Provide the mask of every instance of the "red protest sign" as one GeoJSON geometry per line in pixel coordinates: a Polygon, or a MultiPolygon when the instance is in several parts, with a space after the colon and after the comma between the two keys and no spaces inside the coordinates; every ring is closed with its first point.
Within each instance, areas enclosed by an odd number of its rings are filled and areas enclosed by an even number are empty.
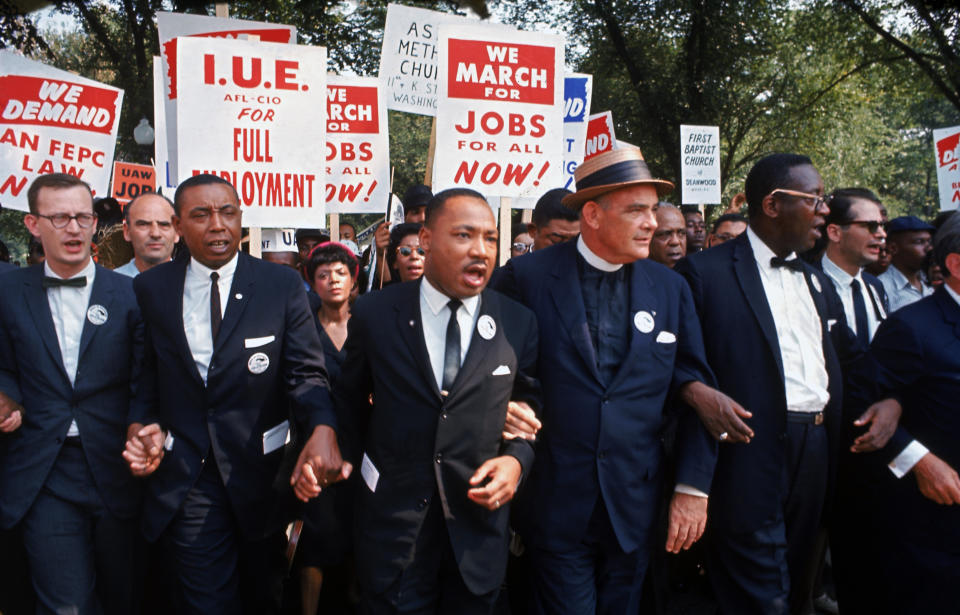
{"type": "Polygon", "coordinates": [[[554,104],[554,90],[556,51],[555,47],[539,45],[511,44],[500,42],[451,38],[449,42],[449,56],[447,66],[447,97],[482,100],[501,100],[548,105],[554,104]]]}
{"type": "Polygon", "coordinates": [[[4,123],[70,128],[110,134],[113,126],[113,114],[116,107],[118,91],[94,87],[86,84],[24,75],[7,75],[0,78],[0,115],[4,123]]]}
{"type": "Polygon", "coordinates": [[[114,165],[111,189],[111,196],[124,205],[142,193],[156,192],[156,174],[153,166],[116,161],[114,165]]]}
{"type": "Polygon", "coordinates": [[[611,112],[607,111],[602,113],[593,115],[588,119],[587,132],[585,146],[584,161],[588,160],[593,157],[616,148],[616,141],[611,112]]]}
{"type": "Polygon", "coordinates": [[[377,86],[339,86],[329,85],[327,91],[327,133],[356,133],[375,134],[379,132],[378,92],[377,86]]]}

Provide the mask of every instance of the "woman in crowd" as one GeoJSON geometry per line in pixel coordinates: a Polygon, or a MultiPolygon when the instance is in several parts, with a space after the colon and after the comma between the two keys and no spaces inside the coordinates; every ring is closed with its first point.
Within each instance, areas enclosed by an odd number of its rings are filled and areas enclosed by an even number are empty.
{"type": "Polygon", "coordinates": [[[390,240],[387,250],[387,263],[391,271],[391,280],[403,282],[419,279],[423,275],[424,253],[419,244],[419,232],[422,226],[418,223],[402,223],[391,229],[390,240]]]}

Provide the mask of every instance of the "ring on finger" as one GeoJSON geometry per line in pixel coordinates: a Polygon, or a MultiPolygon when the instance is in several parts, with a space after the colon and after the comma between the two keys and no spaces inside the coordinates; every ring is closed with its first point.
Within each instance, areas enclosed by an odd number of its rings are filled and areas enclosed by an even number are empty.
{"type": "Polygon", "coordinates": [[[719,439],[720,441],[724,441],[728,439],[729,435],[728,432],[724,431],[719,435],[719,439]]]}

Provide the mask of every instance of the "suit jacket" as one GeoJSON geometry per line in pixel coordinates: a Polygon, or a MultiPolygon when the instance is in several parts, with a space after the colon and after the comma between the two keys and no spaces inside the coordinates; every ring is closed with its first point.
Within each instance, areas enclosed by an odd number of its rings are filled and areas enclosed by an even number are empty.
{"type": "Polygon", "coordinates": [[[103,305],[108,315],[106,322],[97,326],[85,317],[81,335],[78,365],[74,386],[69,383],[43,283],[44,270],[42,264],[4,274],[0,279],[0,390],[24,406],[23,425],[13,433],[0,436],[0,524],[7,529],[19,521],[32,505],[57,457],[72,420],[76,420],[81,436],[85,456],[103,504],[118,518],[133,518],[139,511],[140,489],[122,457],[129,415],[135,412],[143,357],[143,324],[129,279],[97,265],[89,305],[103,305]]]}
{"type": "Polygon", "coordinates": [[[933,294],[894,312],[879,328],[872,343],[869,355],[879,368],[871,379],[867,395],[861,390],[854,393],[865,402],[894,396],[901,401],[903,412],[897,433],[877,460],[886,479],[884,512],[905,535],[927,547],[940,548],[955,555],[960,547],[960,510],[955,506],[942,506],[922,496],[912,475],[897,479],[884,467],[914,438],[956,470],[960,470],[960,413],[956,402],[960,397],[960,307],[943,287],[933,294]]]}
{"type": "MultiPolygon", "coordinates": [[[[710,512],[712,524],[735,532],[752,531],[777,518],[787,494],[782,493],[781,473],[785,463],[786,397],[782,360],[773,317],[747,233],[743,233],[733,240],[691,256],[678,263],[676,270],[686,277],[690,285],[704,335],[707,359],[715,374],[719,389],[754,414],[747,422],[756,434],[750,444],[721,445],[714,478],[710,512]]],[[[826,467],[832,474],[839,438],[842,404],[841,356],[834,347],[841,347],[844,361],[852,359],[856,341],[846,322],[841,301],[828,277],[804,262],[804,275],[820,320],[822,332],[822,349],[828,376],[830,398],[824,411],[832,451],[826,467]]]]}
{"type": "Polygon", "coordinates": [[[221,327],[215,344],[205,387],[184,334],[182,307],[188,256],[154,267],[132,280],[146,323],[146,371],[154,376],[154,403],[133,419],[144,424],[158,422],[174,439],[159,467],[149,480],[143,518],[144,531],[148,539],[155,541],[177,512],[210,455],[214,456],[242,535],[250,539],[266,535],[284,524],[293,493],[288,485],[289,469],[282,463],[291,446],[264,453],[264,433],[292,418],[307,436],[320,424],[336,427],[320,343],[300,277],[291,269],[240,253],[221,327]],[[250,367],[255,353],[267,358],[266,370],[258,374],[250,367]]]}
{"type": "Polygon", "coordinates": [[[487,289],[481,295],[478,318],[491,317],[497,328],[489,340],[474,330],[464,362],[446,399],[440,394],[425,345],[420,305],[420,281],[392,285],[360,298],[353,308],[346,345],[347,355],[334,394],[344,424],[354,425],[345,447],[358,468],[362,451],[380,473],[375,492],[367,485],[359,485],[357,560],[362,581],[376,592],[385,591],[414,557],[437,557],[433,553],[415,554],[414,546],[432,498],[439,497],[452,547],[466,586],[475,594],[489,593],[501,585],[507,561],[509,505],[492,512],[467,499],[468,479],[485,460],[507,454],[519,459],[525,476],[530,471],[534,453],[530,441],[501,439],[508,401],[524,401],[539,409],[539,385],[533,376],[537,358],[537,335],[535,319],[529,310],[487,289]]]}
{"type": "Polygon", "coordinates": [[[0,274],[6,273],[12,271],[19,269],[17,266],[10,263],[4,261],[0,261],[0,274]]]}
{"type": "MultiPolygon", "coordinates": [[[[659,489],[663,452],[661,432],[665,425],[664,406],[668,393],[695,379],[712,385],[713,377],[704,359],[702,339],[689,290],[682,278],[660,264],[647,260],[634,262],[629,280],[629,312],[631,316],[629,349],[613,381],[603,384],[589,332],[577,265],[577,241],[571,241],[510,260],[496,288],[534,310],[539,326],[539,376],[544,392],[543,427],[538,437],[538,458],[517,508],[524,539],[539,547],[566,551],[581,541],[599,497],[603,500],[621,547],[628,553],[647,543],[658,513],[659,489]]],[[[677,449],[677,480],[709,493],[717,447],[694,413],[686,409],[679,423],[677,449]]]]}

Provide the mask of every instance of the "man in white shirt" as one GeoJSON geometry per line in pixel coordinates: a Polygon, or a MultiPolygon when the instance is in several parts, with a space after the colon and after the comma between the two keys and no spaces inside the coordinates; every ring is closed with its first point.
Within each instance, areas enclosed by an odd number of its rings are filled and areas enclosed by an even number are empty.
{"type": "Polygon", "coordinates": [[[885,272],[878,276],[887,292],[891,313],[902,307],[932,294],[934,289],[926,282],[924,274],[925,260],[932,247],[931,237],[935,227],[914,216],[902,216],[889,221],[887,228],[887,240],[891,263],[885,272]]]}
{"type": "Polygon", "coordinates": [[[174,210],[173,205],[166,197],[155,193],[146,193],[138,196],[129,202],[124,210],[123,231],[124,239],[132,244],[135,257],[130,261],[114,270],[129,277],[135,277],[140,273],[154,266],[171,260],[175,244],[179,241],[179,235],[173,225],[174,210]]]}
{"type": "MultiPolygon", "coordinates": [[[[79,179],[62,173],[39,176],[28,189],[29,214],[24,218],[27,229],[44,245],[45,263],[5,274],[0,282],[0,391],[22,407],[22,423],[0,438],[0,526],[6,529],[20,523],[40,612],[129,613],[137,611],[136,519],[140,503],[140,489],[118,454],[117,443],[125,438],[129,417],[134,414],[141,380],[143,325],[129,279],[96,265],[91,258],[91,242],[96,223],[90,187],[79,179]]],[[[9,431],[9,419],[0,425],[0,431],[9,431]]]]}

